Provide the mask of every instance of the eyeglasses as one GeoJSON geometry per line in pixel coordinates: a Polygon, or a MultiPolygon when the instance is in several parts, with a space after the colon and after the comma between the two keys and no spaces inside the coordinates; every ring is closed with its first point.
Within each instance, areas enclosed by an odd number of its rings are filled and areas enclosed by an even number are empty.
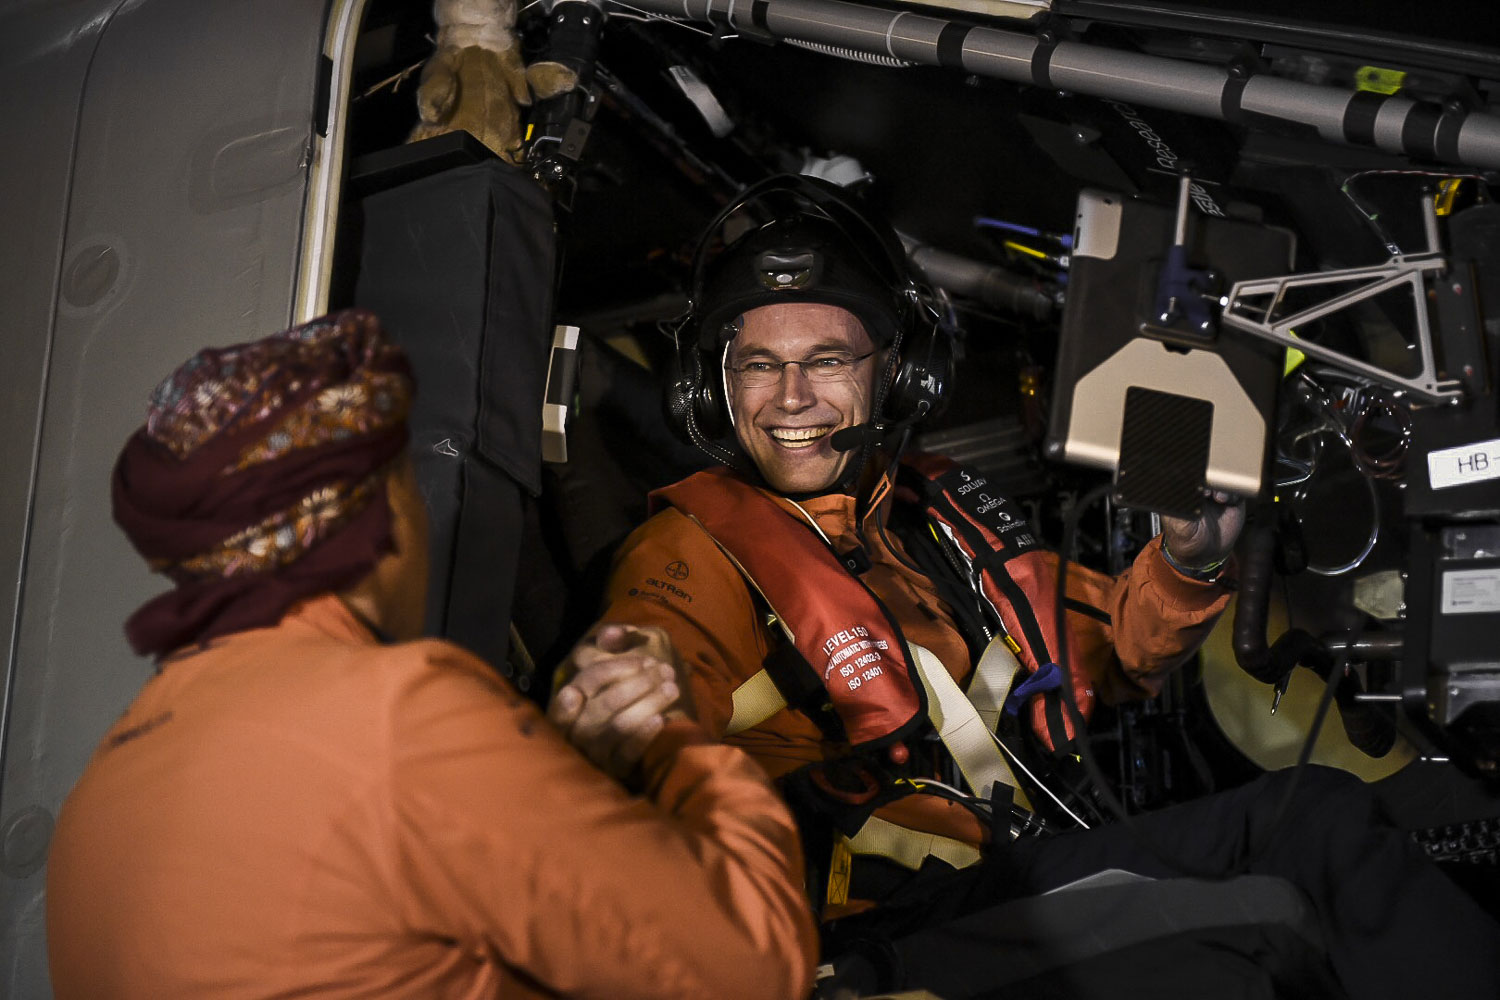
{"type": "Polygon", "coordinates": [[[874,355],[877,351],[873,350],[862,355],[852,356],[834,354],[818,356],[801,360],[777,361],[762,359],[753,360],[737,366],[728,366],[727,370],[735,375],[740,384],[747,388],[761,388],[779,384],[786,367],[794,365],[799,366],[803,374],[811,380],[821,382],[835,382],[850,378],[854,366],[874,355]]]}

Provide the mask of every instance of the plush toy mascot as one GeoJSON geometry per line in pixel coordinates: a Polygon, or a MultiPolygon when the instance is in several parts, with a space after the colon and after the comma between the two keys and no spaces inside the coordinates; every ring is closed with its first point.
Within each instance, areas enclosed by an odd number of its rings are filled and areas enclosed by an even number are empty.
{"type": "Polygon", "coordinates": [[[515,28],[517,10],[515,0],[434,0],[434,13],[437,24],[436,50],[423,68],[417,96],[419,119],[408,140],[412,142],[457,130],[467,131],[502,158],[516,164],[523,156],[519,106],[532,103],[515,28]]]}

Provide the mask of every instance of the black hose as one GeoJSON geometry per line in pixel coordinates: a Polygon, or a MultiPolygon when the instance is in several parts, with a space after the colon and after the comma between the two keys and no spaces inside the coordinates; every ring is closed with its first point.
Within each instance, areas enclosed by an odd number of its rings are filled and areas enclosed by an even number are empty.
{"type": "Polygon", "coordinates": [[[1396,735],[1395,720],[1389,711],[1355,699],[1361,685],[1353,675],[1332,676],[1339,661],[1324,642],[1303,629],[1293,627],[1268,646],[1266,635],[1276,556],[1277,522],[1271,507],[1261,506],[1247,526],[1239,553],[1240,569],[1239,590],[1233,624],[1232,644],[1237,664],[1260,683],[1283,685],[1296,665],[1311,667],[1337,692],[1342,726],[1351,744],[1370,757],[1381,758],[1393,747],[1396,735]]]}
{"type": "Polygon", "coordinates": [[[1392,749],[1396,741],[1397,729],[1394,707],[1386,704],[1357,701],[1356,696],[1362,689],[1355,675],[1347,675],[1340,679],[1336,694],[1340,708],[1340,715],[1345,732],[1353,746],[1372,758],[1382,758],[1392,749]]]}
{"type": "Polygon", "coordinates": [[[1237,664],[1248,674],[1262,683],[1273,684],[1280,680],[1286,670],[1273,662],[1266,639],[1266,632],[1273,581],[1273,566],[1276,543],[1276,522],[1273,509],[1265,504],[1256,509],[1245,529],[1238,554],[1239,570],[1239,587],[1233,623],[1232,644],[1237,664]]]}

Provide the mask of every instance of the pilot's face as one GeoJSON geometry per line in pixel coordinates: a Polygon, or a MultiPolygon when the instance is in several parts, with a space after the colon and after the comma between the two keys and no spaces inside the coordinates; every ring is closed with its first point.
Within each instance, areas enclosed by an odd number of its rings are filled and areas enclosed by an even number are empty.
{"type": "Polygon", "coordinates": [[[726,383],[737,439],[771,487],[782,493],[816,493],[833,487],[857,452],[836,452],[829,443],[833,431],[865,423],[870,417],[875,383],[884,358],[854,314],[835,306],[811,303],[782,303],[755,308],[744,314],[742,330],[733,338],[726,359],[726,383]],[[777,367],[783,361],[808,361],[814,364],[777,367]]]}

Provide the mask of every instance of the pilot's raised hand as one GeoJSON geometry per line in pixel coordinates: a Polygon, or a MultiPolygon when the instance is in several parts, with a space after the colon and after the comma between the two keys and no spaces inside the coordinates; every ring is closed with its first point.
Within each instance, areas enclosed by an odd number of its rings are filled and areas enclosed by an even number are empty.
{"type": "Polygon", "coordinates": [[[1202,511],[1197,518],[1189,519],[1163,516],[1162,521],[1163,550],[1169,561],[1188,575],[1206,577],[1216,574],[1232,550],[1245,523],[1246,513],[1244,501],[1222,491],[1205,491],[1202,511]]]}
{"type": "Polygon", "coordinates": [[[608,623],[595,629],[575,646],[559,670],[566,682],[554,693],[547,715],[569,741],[605,772],[622,779],[629,775],[669,718],[693,718],[693,712],[680,662],[664,630],[608,623]]]}

